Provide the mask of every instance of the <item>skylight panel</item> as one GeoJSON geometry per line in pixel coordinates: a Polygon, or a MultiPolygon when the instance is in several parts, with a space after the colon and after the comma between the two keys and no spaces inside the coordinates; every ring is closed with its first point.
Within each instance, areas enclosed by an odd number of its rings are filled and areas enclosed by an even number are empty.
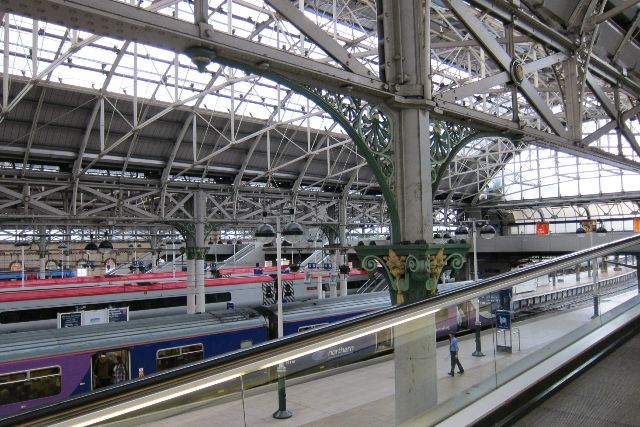
{"type": "Polygon", "coordinates": [[[107,89],[109,92],[132,95],[133,93],[133,82],[130,78],[121,76],[116,74],[112,78],[109,84],[107,89]]]}

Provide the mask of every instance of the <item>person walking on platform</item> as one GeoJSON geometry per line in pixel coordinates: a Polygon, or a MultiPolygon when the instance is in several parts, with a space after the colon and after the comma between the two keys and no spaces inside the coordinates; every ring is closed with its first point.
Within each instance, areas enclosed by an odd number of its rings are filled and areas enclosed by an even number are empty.
{"type": "Polygon", "coordinates": [[[457,364],[458,369],[458,373],[461,374],[465,372],[458,358],[458,353],[459,349],[458,345],[458,341],[453,332],[449,332],[450,347],[451,365],[451,369],[448,375],[454,377],[454,371],[457,364]]]}

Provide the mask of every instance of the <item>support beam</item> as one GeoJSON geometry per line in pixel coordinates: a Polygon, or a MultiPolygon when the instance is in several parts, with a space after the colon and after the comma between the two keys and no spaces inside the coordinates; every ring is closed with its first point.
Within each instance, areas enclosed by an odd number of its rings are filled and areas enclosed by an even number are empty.
{"type": "Polygon", "coordinates": [[[582,103],[581,94],[582,92],[578,74],[578,64],[576,56],[562,63],[564,80],[562,83],[564,87],[562,92],[564,96],[566,122],[569,133],[573,140],[578,141],[582,140],[582,103]]]}
{"type": "MultiPolygon", "coordinates": [[[[460,20],[487,51],[505,71],[509,72],[511,66],[512,58],[487,30],[483,23],[474,14],[462,0],[447,0],[446,2],[460,20]]],[[[538,93],[536,88],[525,78],[520,84],[519,89],[533,107],[547,123],[556,134],[564,138],[568,138],[569,136],[565,128],[538,93]]]]}
{"type": "Polygon", "coordinates": [[[205,293],[204,270],[204,256],[208,249],[204,244],[205,237],[206,201],[206,195],[204,191],[200,190],[194,195],[195,240],[196,247],[195,268],[196,300],[196,313],[205,313],[205,293]]]}
{"type": "Polygon", "coordinates": [[[288,0],[265,0],[272,7],[305,35],[313,41],[332,58],[346,69],[362,76],[367,76],[373,74],[345,49],[336,42],[328,33],[321,29],[288,0]]]}
{"type": "Polygon", "coordinates": [[[30,18],[88,31],[99,36],[105,36],[117,39],[134,39],[138,42],[180,53],[193,46],[210,48],[216,52],[217,61],[239,68],[253,69],[257,67],[265,69],[299,83],[322,87],[334,91],[344,90],[345,86],[352,87],[364,96],[376,100],[389,96],[384,85],[376,76],[364,76],[282,50],[219,31],[215,31],[206,25],[200,25],[180,20],[119,2],[106,2],[102,0],[43,0],[36,9],[21,0],[6,0],[0,7],[30,18]]]}
{"type": "Polygon", "coordinates": [[[28,140],[23,159],[23,169],[22,174],[24,178],[29,161],[29,154],[38,129],[38,125],[40,114],[45,96],[47,91],[43,88],[40,95],[35,111],[33,115],[31,127],[29,134],[28,140]]]}
{"type": "Polygon", "coordinates": [[[611,64],[616,64],[619,58],[619,56],[622,52],[624,48],[628,43],[638,27],[640,23],[640,12],[638,12],[632,24],[626,31],[626,33],[623,39],[620,43],[613,56],[611,60],[611,64]]]}
{"type": "Polygon", "coordinates": [[[431,116],[444,120],[461,121],[465,123],[472,123],[477,129],[490,131],[500,129],[504,132],[505,137],[511,137],[522,138],[522,142],[550,148],[566,153],[634,172],[640,170],[640,164],[632,159],[619,156],[594,147],[584,147],[580,144],[574,144],[574,141],[540,130],[529,127],[522,127],[516,123],[481,112],[472,110],[463,106],[441,100],[436,102],[436,113],[431,116]]]}
{"type": "Polygon", "coordinates": [[[599,24],[617,15],[627,9],[634,6],[640,4],[640,0],[627,0],[622,3],[614,7],[608,11],[597,15],[590,19],[589,22],[588,27],[594,27],[599,24]]]}
{"type": "MultiPolygon", "coordinates": [[[[503,71],[487,77],[444,92],[440,92],[437,97],[443,100],[452,102],[474,95],[486,92],[493,87],[500,84],[505,84],[512,80],[508,72],[503,71]]],[[[529,63],[523,66],[525,74],[529,74],[551,66],[568,58],[564,53],[556,53],[529,63]]]]}
{"type": "Polygon", "coordinates": [[[616,121],[620,130],[635,152],[640,155],[640,146],[633,133],[626,125],[622,119],[621,115],[617,108],[599,85],[596,79],[588,72],[586,79],[588,84],[604,109],[614,122],[616,121]]]}

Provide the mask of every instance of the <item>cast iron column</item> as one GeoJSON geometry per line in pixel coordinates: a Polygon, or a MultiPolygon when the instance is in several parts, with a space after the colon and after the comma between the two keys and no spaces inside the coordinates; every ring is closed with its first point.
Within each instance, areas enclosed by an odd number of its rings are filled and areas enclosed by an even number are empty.
{"type": "Polygon", "coordinates": [[[39,279],[46,279],[46,264],[48,252],[47,249],[47,242],[46,229],[42,226],[39,231],[40,235],[38,242],[39,267],[39,279]]]}
{"type": "MultiPolygon", "coordinates": [[[[430,0],[378,0],[378,7],[380,44],[384,49],[381,58],[381,75],[396,94],[414,103],[392,105],[394,128],[395,195],[400,222],[400,230],[393,230],[393,242],[431,243],[433,234],[429,113],[426,102],[430,97],[430,51],[427,26],[429,21],[430,0]]],[[[429,316],[394,328],[395,346],[395,410],[396,424],[401,424],[437,404],[437,385],[435,327],[435,316],[429,316]]],[[[403,297],[400,293],[396,302],[402,303],[403,297]]],[[[408,298],[415,295],[411,289],[408,298]]]]}
{"type": "Polygon", "coordinates": [[[205,234],[204,230],[205,226],[206,212],[206,196],[203,190],[194,194],[195,240],[196,245],[195,262],[195,280],[196,302],[196,313],[205,313],[205,306],[204,257],[208,249],[204,246],[205,234]]]}

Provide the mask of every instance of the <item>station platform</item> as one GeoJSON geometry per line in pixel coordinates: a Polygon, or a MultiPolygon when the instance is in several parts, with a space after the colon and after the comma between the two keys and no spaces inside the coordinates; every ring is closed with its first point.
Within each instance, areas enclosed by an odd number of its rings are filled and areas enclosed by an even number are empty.
{"type": "MultiPolygon", "coordinates": [[[[177,425],[202,425],[226,427],[245,426],[306,426],[385,427],[395,424],[394,401],[394,362],[391,355],[376,360],[287,381],[287,407],[294,415],[288,419],[273,419],[272,414],[277,409],[278,401],[275,385],[245,392],[244,400],[223,398],[219,402],[197,403],[180,407],[179,413],[174,409],[154,414],[154,419],[134,420],[109,424],[114,426],[139,425],[166,427],[177,425]]],[[[438,400],[439,405],[463,393],[500,371],[533,354],[557,339],[592,319],[593,307],[588,305],[582,308],[562,311],[555,311],[520,322],[515,325],[519,330],[519,343],[514,343],[513,353],[500,353],[495,351],[496,335],[492,330],[483,331],[481,340],[484,357],[476,357],[472,355],[475,349],[474,335],[460,337],[460,360],[465,370],[464,374],[457,374],[453,377],[448,376],[450,361],[447,342],[439,342],[437,348],[438,400]]],[[[636,288],[621,294],[602,297],[600,303],[600,314],[604,313],[639,293],[636,288]]],[[[563,285],[572,286],[569,280],[563,285]]],[[[443,421],[442,426],[450,425],[443,421]]]]}
{"type": "MultiPolygon", "coordinates": [[[[551,301],[560,300],[593,292],[594,278],[586,272],[581,272],[577,277],[575,273],[560,275],[539,277],[535,279],[514,287],[515,291],[512,297],[512,305],[514,310],[524,309],[525,308],[547,303],[551,301]]],[[[630,275],[634,273],[633,269],[626,267],[621,267],[616,270],[611,267],[604,271],[598,271],[597,281],[599,290],[606,293],[611,287],[628,280],[630,275]]]]}

